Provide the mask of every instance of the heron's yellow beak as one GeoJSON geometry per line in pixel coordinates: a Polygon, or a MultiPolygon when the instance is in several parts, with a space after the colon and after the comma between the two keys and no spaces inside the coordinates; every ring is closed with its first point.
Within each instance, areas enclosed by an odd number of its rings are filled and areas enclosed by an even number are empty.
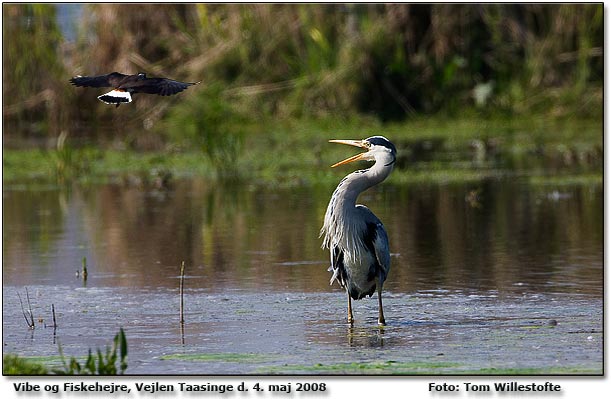
{"type": "MultiPolygon", "coordinates": [[[[367,149],[369,148],[369,143],[363,140],[329,140],[329,142],[349,145],[367,149]]],[[[365,153],[361,153],[356,155],[355,155],[346,159],[342,161],[338,162],[331,166],[332,168],[349,163],[360,160],[364,159],[365,153]]]]}

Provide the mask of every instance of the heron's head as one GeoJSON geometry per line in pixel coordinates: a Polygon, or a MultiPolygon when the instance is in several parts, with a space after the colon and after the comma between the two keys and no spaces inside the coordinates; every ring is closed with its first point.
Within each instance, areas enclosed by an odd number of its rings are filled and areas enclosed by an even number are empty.
{"type": "Polygon", "coordinates": [[[140,72],[137,75],[138,79],[146,79],[146,73],[140,72]]]}
{"type": "Polygon", "coordinates": [[[332,167],[336,167],[341,165],[360,160],[371,161],[381,160],[385,162],[383,166],[391,166],[396,161],[396,149],[392,142],[382,136],[375,136],[362,140],[329,140],[329,142],[349,145],[359,147],[367,150],[367,151],[356,155],[334,164],[332,167]]]}

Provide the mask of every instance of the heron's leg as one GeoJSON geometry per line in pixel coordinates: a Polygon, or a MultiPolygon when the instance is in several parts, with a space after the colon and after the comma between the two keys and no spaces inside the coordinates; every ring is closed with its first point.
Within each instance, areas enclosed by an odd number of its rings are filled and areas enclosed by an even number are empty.
{"type": "Polygon", "coordinates": [[[380,276],[378,278],[377,285],[378,297],[379,311],[378,324],[382,326],[386,325],[385,319],[383,311],[382,298],[382,284],[380,276]]]}
{"type": "Polygon", "coordinates": [[[351,297],[349,293],[348,294],[348,322],[350,325],[351,327],[354,323],[354,319],[352,309],[351,301],[351,297]]]}

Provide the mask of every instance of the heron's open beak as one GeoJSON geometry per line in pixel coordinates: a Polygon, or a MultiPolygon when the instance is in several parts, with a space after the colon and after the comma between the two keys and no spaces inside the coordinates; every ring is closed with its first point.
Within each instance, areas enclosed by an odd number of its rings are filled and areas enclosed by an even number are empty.
{"type": "MultiPolygon", "coordinates": [[[[358,147],[368,149],[369,147],[367,142],[363,140],[328,140],[332,143],[337,143],[349,145],[358,147]]],[[[361,153],[354,156],[348,158],[342,161],[338,162],[331,166],[332,168],[349,163],[360,160],[364,159],[366,152],[365,153],[361,153]]]]}

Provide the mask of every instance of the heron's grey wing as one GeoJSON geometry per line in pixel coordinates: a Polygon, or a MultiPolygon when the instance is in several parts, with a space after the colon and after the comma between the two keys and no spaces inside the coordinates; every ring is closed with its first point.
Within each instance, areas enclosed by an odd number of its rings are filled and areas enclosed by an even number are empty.
{"type": "Polygon", "coordinates": [[[373,241],[373,245],[378,263],[381,269],[382,278],[382,282],[385,281],[390,269],[390,257],[389,242],[387,234],[382,223],[378,221],[375,229],[376,233],[373,241]]]}
{"type": "MultiPolygon", "coordinates": [[[[374,253],[382,275],[382,283],[386,278],[390,269],[390,256],[388,236],[382,223],[373,212],[371,212],[365,205],[357,205],[357,209],[361,212],[361,218],[365,221],[367,229],[364,238],[365,245],[374,253]]],[[[377,272],[373,269],[369,272],[376,276],[377,272]]]]}
{"type": "Polygon", "coordinates": [[[133,90],[133,92],[138,93],[157,94],[163,96],[168,96],[176,94],[186,89],[190,86],[199,83],[186,83],[164,78],[147,78],[147,79],[131,82],[121,87],[133,90]]]}
{"type": "Polygon", "coordinates": [[[70,79],[70,81],[73,85],[81,87],[116,87],[116,86],[120,80],[127,76],[118,72],[114,72],[106,75],[94,76],[77,76],[70,79]]]}

